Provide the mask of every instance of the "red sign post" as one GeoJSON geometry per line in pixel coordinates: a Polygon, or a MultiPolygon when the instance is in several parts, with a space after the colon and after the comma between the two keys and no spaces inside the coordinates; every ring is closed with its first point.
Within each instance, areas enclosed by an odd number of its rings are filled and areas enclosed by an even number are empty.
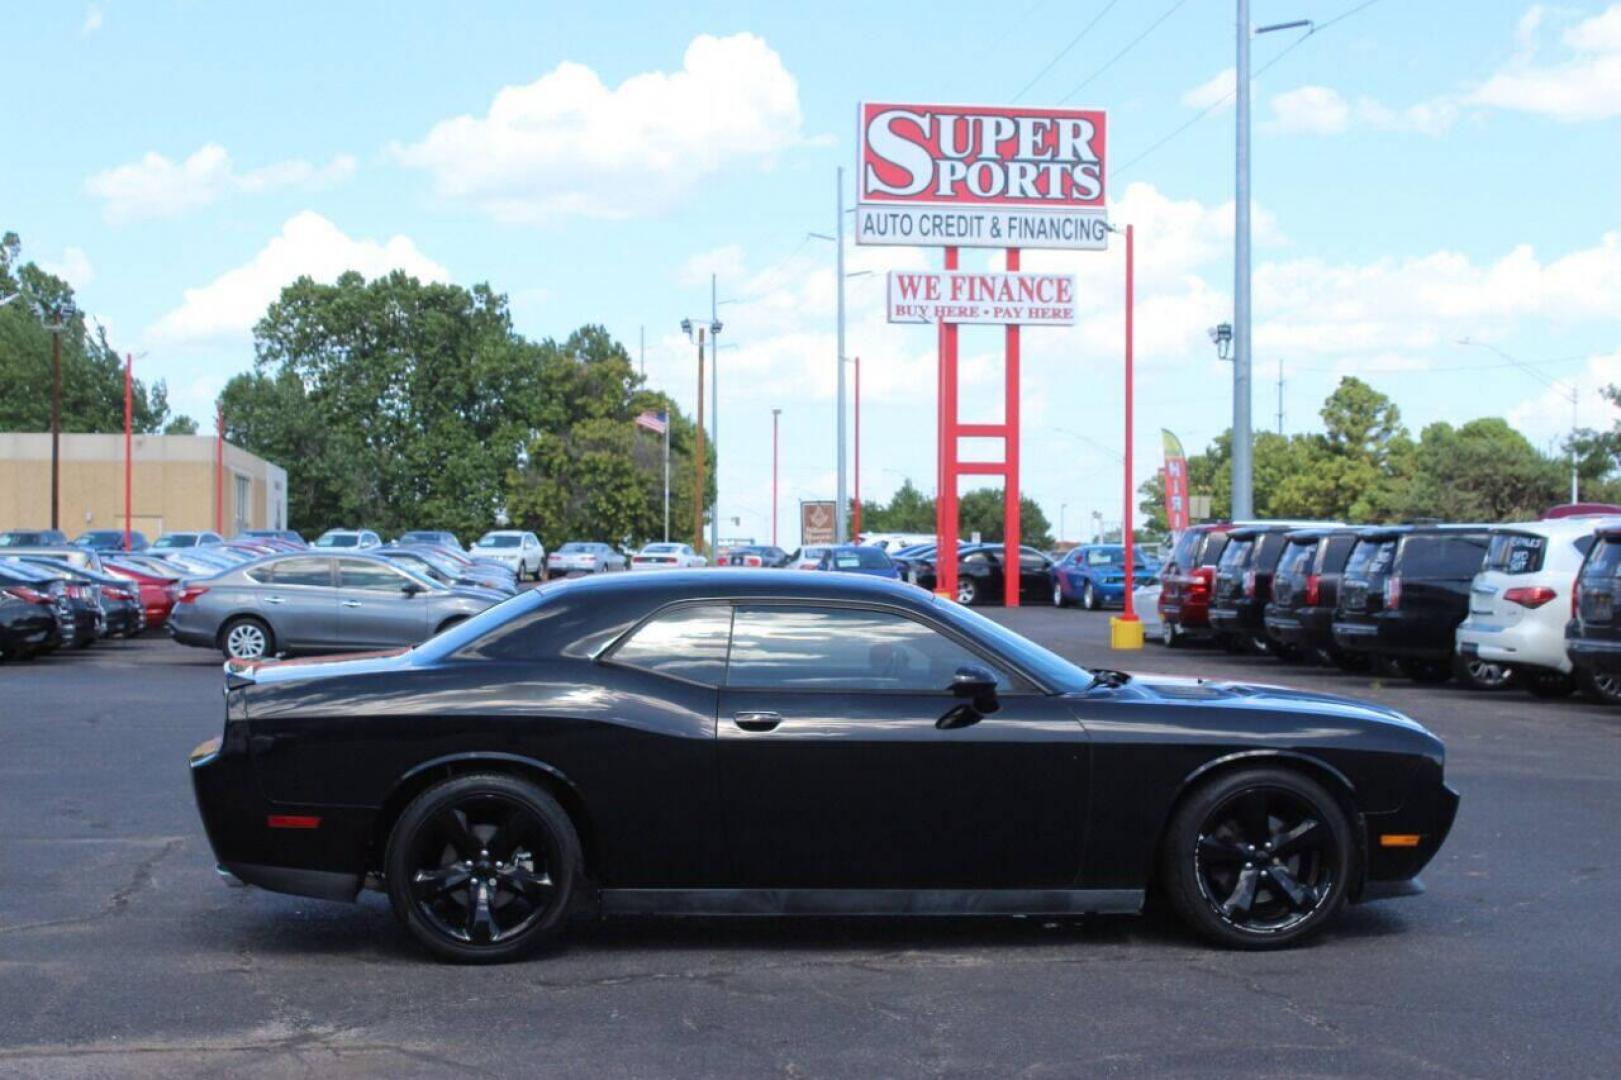
{"type": "Polygon", "coordinates": [[[1075,311],[1073,278],[1019,274],[1021,248],[1103,250],[1107,245],[1104,178],[1106,119],[1101,111],[1026,108],[865,103],[859,110],[859,170],[856,239],[860,244],[944,247],[944,275],[911,275],[898,299],[896,277],[891,276],[890,322],[936,321],[939,344],[936,590],[957,600],[958,482],[962,475],[1000,476],[1004,487],[1004,603],[1017,607],[1020,597],[1020,406],[1021,324],[1072,324],[1075,311]],[[1005,369],[1003,421],[999,424],[962,423],[959,414],[958,338],[960,322],[1004,324],[1005,369]],[[1001,248],[1006,252],[1006,274],[958,275],[960,247],[1001,248]],[[1002,461],[960,461],[960,438],[1001,439],[1002,461]]]}

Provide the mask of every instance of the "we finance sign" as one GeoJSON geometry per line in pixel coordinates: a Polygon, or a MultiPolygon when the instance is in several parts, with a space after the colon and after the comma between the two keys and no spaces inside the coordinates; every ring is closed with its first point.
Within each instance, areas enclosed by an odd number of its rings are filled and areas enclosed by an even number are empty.
{"type": "Polygon", "coordinates": [[[860,106],[857,243],[879,245],[1045,248],[1100,250],[1106,247],[1108,231],[1105,210],[1106,118],[1102,110],[1085,110],[865,103],[860,106]]]}
{"type": "Polygon", "coordinates": [[[1072,325],[1076,319],[1074,276],[1055,274],[1021,273],[922,272],[896,271],[888,274],[888,321],[895,323],[965,323],[1030,325],[1072,325]]]}

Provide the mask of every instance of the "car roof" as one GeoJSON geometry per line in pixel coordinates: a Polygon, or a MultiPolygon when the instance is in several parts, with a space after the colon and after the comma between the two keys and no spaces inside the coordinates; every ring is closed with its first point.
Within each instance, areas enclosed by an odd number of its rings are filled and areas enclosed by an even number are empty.
{"type": "Polygon", "coordinates": [[[615,595],[624,593],[656,594],[658,602],[682,599],[782,598],[791,599],[821,599],[878,602],[906,602],[911,607],[932,602],[932,594],[911,585],[883,578],[858,575],[810,574],[795,570],[724,568],[674,569],[653,575],[619,574],[589,576],[541,586],[545,589],[592,590],[615,595]]]}
{"type": "Polygon", "coordinates": [[[1570,516],[1500,524],[1492,528],[1493,533],[1512,533],[1545,536],[1552,539],[1567,538],[1575,539],[1589,534],[1621,530],[1621,515],[1589,515],[1585,516],[1570,516]]]}

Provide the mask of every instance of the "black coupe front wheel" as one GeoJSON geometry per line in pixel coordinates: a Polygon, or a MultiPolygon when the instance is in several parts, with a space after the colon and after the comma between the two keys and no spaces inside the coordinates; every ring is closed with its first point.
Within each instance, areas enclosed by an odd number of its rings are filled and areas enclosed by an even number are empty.
{"type": "Polygon", "coordinates": [[[1343,907],[1352,867],[1353,836],[1345,814],[1331,794],[1312,779],[1285,769],[1254,769],[1229,774],[1211,781],[1188,798],[1173,818],[1164,848],[1162,876],[1170,901],[1194,930],[1221,946],[1245,949],[1272,949],[1295,944],[1320,930],[1343,907]]]}
{"type": "Polygon", "coordinates": [[[438,958],[465,963],[490,963],[516,959],[559,935],[582,872],[580,843],[569,817],[553,798],[535,785],[508,775],[490,774],[452,778],[423,792],[405,809],[392,830],[385,858],[386,880],[392,907],[414,936],[438,958]]]}

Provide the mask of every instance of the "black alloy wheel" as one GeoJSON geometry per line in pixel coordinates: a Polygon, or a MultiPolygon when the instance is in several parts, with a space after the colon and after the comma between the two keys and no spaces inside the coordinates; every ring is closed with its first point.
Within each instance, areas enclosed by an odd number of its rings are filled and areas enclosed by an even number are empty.
{"type": "Polygon", "coordinates": [[[565,811],[541,788],[513,776],[491,774],[457,777],[430,788],[410,804],[393,827],[384,863],[388,892],[396,914],[427,949],[441,959],[470,963],[489,963],[515,959],[557,936],[566,920],[581,871],[581,852],[577,834],[565,811]]]}
{"type": "Polygon", "coordinates": [[[1610,705],[1621,705],[1621,676],[1611,674],[1597,673],[1587,668],[1576,668],[1572,673],[1576,688],[1583,697],[1590,701],[1610,705]]]}
{"type": "Polygon", "coordinates": [[[1466,686],[1477,690],[1494,691],[1506,689],[1514,680],[1514,670],[1507,665],[1472,657],[1465,658],[1460,656],[1457,663],[1457,675],[1466,686]]]}
{"type": "Polygon", "coordinates": [[[1172,903],[1191,927],[1216,944],[1243,949],[1283,948],[1313,934],[1334,917],[1345,902],[1352,866],[1353,845],[1348,820],[1334,797],[1312,779],[1285,769],[1253,769],[1221,776],[1190,796],[1174,817],[1164,850],[1163,879],[1172,903]]]}

